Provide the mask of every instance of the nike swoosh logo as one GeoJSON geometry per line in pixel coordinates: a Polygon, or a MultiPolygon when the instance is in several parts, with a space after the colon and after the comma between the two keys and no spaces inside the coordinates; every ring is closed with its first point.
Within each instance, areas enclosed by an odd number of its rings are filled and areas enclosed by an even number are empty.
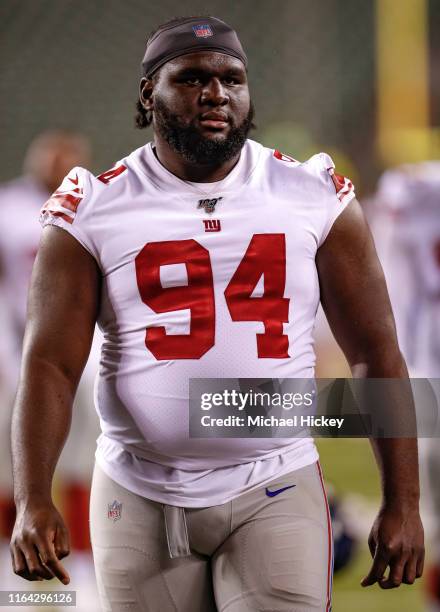
{"type": "Polygon", "coordinates": [[[273,497],[278,495],[288,489],[295,487],[297,485],[290,485],[277,490],[271,491],[267,488],[266,489],[266,495],[270,497],[273,497]]]}

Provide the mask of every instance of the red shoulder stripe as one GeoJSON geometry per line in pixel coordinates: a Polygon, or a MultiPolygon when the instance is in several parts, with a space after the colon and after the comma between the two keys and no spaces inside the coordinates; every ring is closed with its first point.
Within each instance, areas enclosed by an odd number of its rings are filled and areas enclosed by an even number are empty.
{"type": "Polygon", "coordinates": [[[111,181],[123,173],[127,168],[122,164],[114,167],[97,176],[97,179],[106,184],[110,183],[111,181]]]}
{"type": "Polygon", "coordinates": [[[279,160],[287,162],[294,162],[298,163],[297,160],[290,156],[283,153],[276,149],[274,152],[274,157],[279,160]]]}
{"type": "Polygon", "coordinates": [[[345,197],[346,196],[354,191],[354,187],[352,182],[346,177],[335,172],[333,167],[327,168],[332,180],[335,187],[337,198],[342,202],[345,197]]]}

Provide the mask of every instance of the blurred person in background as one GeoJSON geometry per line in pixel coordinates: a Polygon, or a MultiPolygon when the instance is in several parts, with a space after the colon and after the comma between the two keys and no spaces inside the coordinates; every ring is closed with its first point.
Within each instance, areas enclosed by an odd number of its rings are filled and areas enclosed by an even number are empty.
{"type": "MultiPolygon", "coordinates": [[[[15,515],[12,493],[11,468],[9,449],[10,409],[18,380],[22,344],[25,326],[27,294],[31,273],[41,234],[41,227],[38,221],[38,211],[69,170],[79,164],[89,164],[91,159],[90,143],[81,133],[65,130],[51,130],[40,134],[31,142],[26,153],[23,166],[23,175],[0,186],[0,299],[2,311],[1,335],[0,376],[2,387],[2,404],[0,428],[1,443],[0,474],[0,535],[3,541],[2,555],[10,556],[6,545],[12,532],[15,515]]],[[[73,415],[72,435],[61,456],[56,489],[70,529],[72,548],[80,553],[74,557],[79,569],[72,568],[72,574],[77,575],[83,564],[78,558],[82,557],[87,569],[84,574],[92,574],[88,522],[88,505],[94,446],[99,427],[92,400],[93,379],[97,368],[97,339],[80,386],[73,415]]],[[[9,582],[5,577],[1,576],[3,586],[9,582]]],[[[6,563],[1,563],[1,567],[5,569],[6,563]]]]}
{"type": "MultiPolygon", "coordinates": [[[[381,177],[376,194],[367,200],[365,206],[386,278],[395,317],[399,343],[408,365],[411,377],[440,379],[440,161],[427,161],[416,164],[408,164],[387,170],[381,177]]],[[[419,440],[422,490],[433,536],[429,540],[430,565],[426,581],[431,610],[440,611],[440,445],[439,440],[440,428],[437,420],[437,429],[432,431],[433,437],[419,440]]],[[[426,421],[431,415],[424,411],[424,402],[419,402],[418,421],[426,431],[426,421]]],[[[436,396],[437,416],[440,396],[436,396]]]]}
{"type": "MultiPolygon", "coordinates": [[[[98,177],[79,167],[70,172],[42,210],[43,236],[31,291],[22,378],[15,410],[12,432],[17,519],[11,542],[14,572],[29,580],[58,578],[66,585],[70,579],[60,560],[69,553],[66,527],[51,498],[51,481],[57,458],[68,432],[71,403],[87,355],[96,318],[105,333],[97,395],[103,433],[98,442],[91,508],[91,524],[97,579],[105,610],[236,610],[298,609],[330,612],[331,604],[332,554],[330,518],[314,440],[188,439],[188,378],[195,377],[313,376],[314,360],[312,330],[319,296],[355,375],[406,377],[406,368],[398,348],[386,289],[368,230],[348,179],[336,174],[331,158],[323,152],[302,163],[247,138],[254,116],[247,81],[247,59],[234,30],[214,17],[176,19],[159,27],[149,39],[143,65],[137,123],[142,128],[153,125],[154,142],[139,148],[98,177]],[[31,419],[34,405],[42,406],[41,422],[31,419]]],[[[384,590],[415,581],[423,570],[423,532],[418,512],[417,448],[414,440],[372,440],[384,482],[383,504],[372,529],[369,542],[373,560],[362,586],[378,583],[384,590]]],[[[389,408],[398,409],[400,397],[389,408]]]]}
{"type": "MultiPolygon", "coordinates": [[[[10,320],[16,341],[16,353],[20,354],[25,325],[27,292],[33,264],[42,230],[35,220],[35,213],[59,184],[66,172],[82,160],[86,162],[90,160],[90,145],[83,135],[63,131],[48,131],[37,136],[30,145],[26,153],[23,166],[24,175],[0,186],[0,221],[1,225],[0,244],[1,288],[8,307],[10,320]]],[[[18,370],[10,385],[15,389],[18,370]]]]}

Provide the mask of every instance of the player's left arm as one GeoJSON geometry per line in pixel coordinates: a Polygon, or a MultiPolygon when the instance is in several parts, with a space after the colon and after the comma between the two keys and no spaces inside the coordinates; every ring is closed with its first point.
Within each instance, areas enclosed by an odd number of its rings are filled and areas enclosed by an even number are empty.
{"type": "MultiPolygon", "coordinates": [[[[318,251],[316,259],[320,285],[322,304],[331,328],[348,361],[354,377],[383,378],[408,378],[406,365],[398,346],[394,319],[382,270],[375,249],[372,237],[358,201],[353,200],[335,221],[327,238],[318,251]]],[[[383,588],[392,588],[404,583],[411,584],[422,575],[424,556],[424,535],[419,513],[419,483],[417,438],[385,438],[371,440],[382,477],[383,498],[381,507],[370,534],[369,545],[373,559],[372,568],[361,584],[368,587],[376,582],[383,588]],[[385,575],[388,566],[390,574],[385,575]]],[[[405,401],[405,413],[414,416],[412,400],[404,391],[400,395],[397,390],[387,405],[388,410],[398,412],[405,401]]]]}

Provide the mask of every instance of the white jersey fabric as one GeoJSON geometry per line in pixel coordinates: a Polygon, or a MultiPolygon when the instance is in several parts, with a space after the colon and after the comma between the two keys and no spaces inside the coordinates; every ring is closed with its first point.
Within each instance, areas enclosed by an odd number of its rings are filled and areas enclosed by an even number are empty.
{"type": "Polygon", "coordinates": [[[41,231],[37,216],[39,210],[49,195],[47,191],[28,175],[10,181],[0,186],[0,251],[1,273],[0,287],[3,299],[7,308],[7,319],[8,329],[4,330],[11,338],[12,356],[10,353],[6,368],[11,385],[15,390],[17,382],[22,339],[25,326],[27,294],[33,264],[38,247],[41,231]]]}
{"type": "MultiPolygon", "coordinates": [[[[420,163],[403,165],[386,171],[380,178],[376,195],[367,203],[371,211],[371,226],[386,277],[396,322],[399,343],[408,365],[410,376],[415,378],[424,377],[438,380],[440,376],[440,161],[427,161],[420,163]]],[[[430,562],[440,565],[440,491],[439,487],[440,469],[439,423],[432,420],[432,410],[426,410],[426,401],[423,396],[419,399],[417,385],[413,388],[419,431],[431,431],[432,437],[422,437],[418,439],[419,450],[423,521],[430,544],[430,562]]],[[[438,385],[434,384],[432,388],[436,395],[437,409],[440,404],[438,385]]]]}
{"type": "Polygon", "coordinates": [[[190,378],[274,378],[313,377],[315,360],[312,333],[320,293],[314,256],[338,216],[355,194],[349,180],[335,174],[332,160],[322,152],[303,164],[248,139],[235,168],[221,182],[206,184],[190,183],[177,178],[159,163],[151,143],[137,150],[97,178],[82,168],[74,168],[42,210],[41,223],[60,226],[74,236],[94,257],[102,273],[102,296],[98,322],[104,337],[95,401],[102,428],[96,455],[97,463],[112,479],[133,492],[158,502],[187,507],[201,507],[221,504],[278,476],[317,461],[317,452],[312,439],[190,439],[188,433],[188,382],[190,378]]]}
{"type": "MultiPolygon", "coordinates": [[[[16,392],[20,369],[23,334],[25,329],[27,296],[31,274],[41,235],[41,226],[38,222],[38,212],[50,193],[32,176],[23,176],[10,181],[0,186],[0,260],[1,272],[0,287],[1,315],[0,332],[2,340],[0,344],[0,380],[2,387],[6,387],[4,406],[0,418],[0,431],[9,437],[10,421],[10,410],[13,398],[16,392]]],[[[100,334],[96,333],[93,342],[90,357],[84,371],[78,391],[74,409],[70,437],[60,458],[59,466],[64,478],[68,477],[80,480],[91,477],[93,466],[93,459],[88,452],[77,452],[83,443],[85,447],[95,442],[99,430],[96,416],[92,407],[91,394],[98,365],[98,357],[100,350],[100,334]]],[[[2,445],[7,456],[0,458],[0,486],[10,482],[10,461],[8,445],[2,445]]]]}
{"type": "Polygon", "coordinates": [[[404,165],[387,171],[381,177],[374,203],[372,228],[386,277],[395,316],[399,342],[413,376],[438,378],[440,370],[440,162],[430,161],[417,164],[404,165]]]}
{"type": "MultiPolygon", "coordinates": [[[[0,438],[4,441],[9,440],[12,402],[16,391],[19,373],[22,341],[26,315],[26,296],[33,263],[37,250],[41,228],[38,222],[37,214],[49,193],[31,178],[26,176],[14,179],[0,185],[0,366],[0,438]]],[[[3,443],[0,447],[0,490],[2,495],[9,495],[12,489],[11,476],[11,461],[9,444],[3,443]]]]}

